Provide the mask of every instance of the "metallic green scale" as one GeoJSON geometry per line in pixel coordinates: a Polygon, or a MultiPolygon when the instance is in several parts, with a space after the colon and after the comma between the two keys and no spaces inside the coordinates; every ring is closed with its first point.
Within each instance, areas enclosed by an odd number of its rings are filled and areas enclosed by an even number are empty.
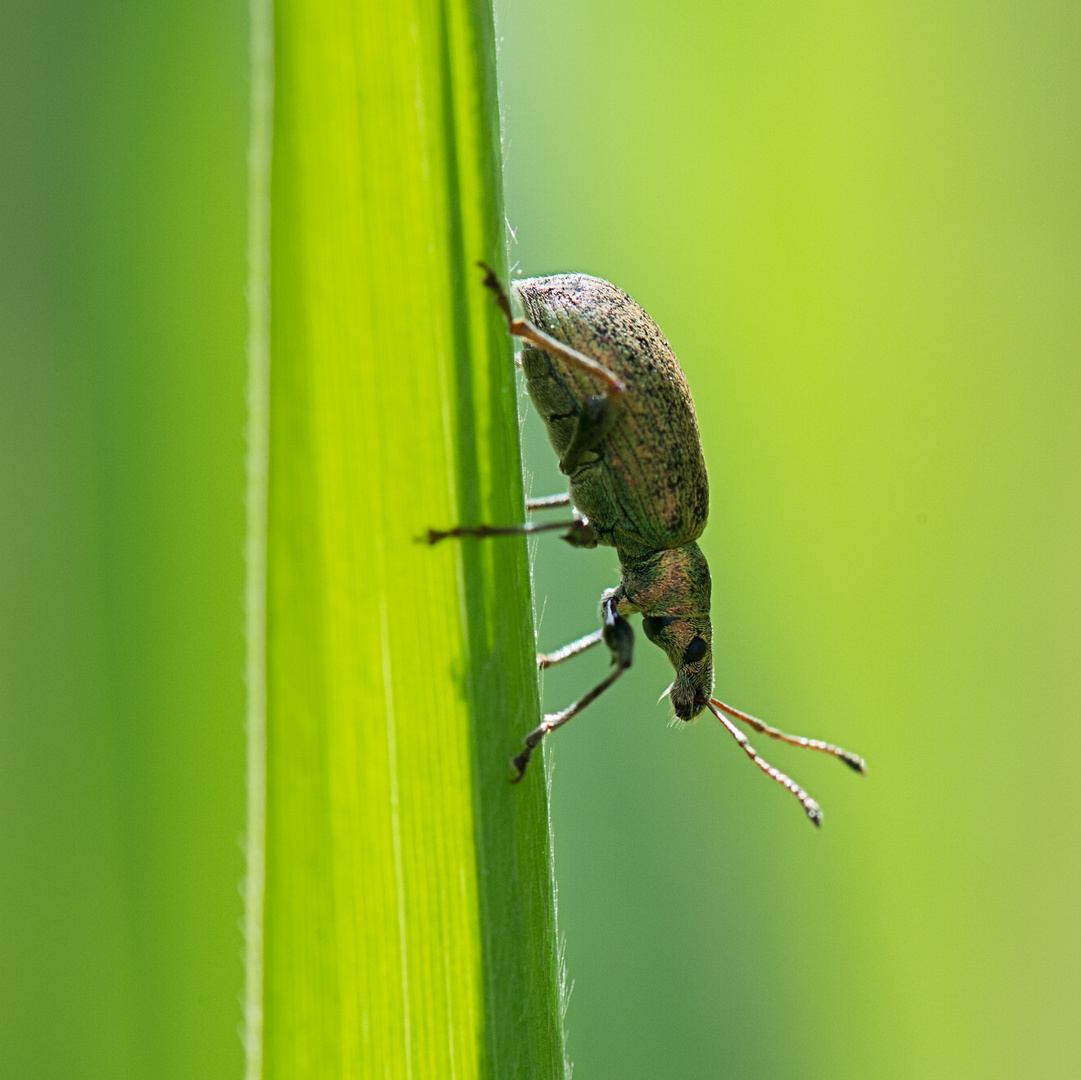
{"type": "Polygon", "coordinates": [[[605,387],[600,379],[537,347],[527,347],[520,356],[529,394],[547,428],[549,439],[569,480],[570,501],[592,526],[598,543],[616,547],[624,580],[604,598],[614,598],[619,615],[643,614],[645,635],[666,652],[677,673],[669,695],[678,718],[688,721],[704,709],[712,687],[709,567],[696,542],[708,518],[708,481],[691,394],[674,352],[653,320],[629,295],[607,281],[586,275],[572,274],[512,282],[512,289],[530,321],[547,334],[601,364],[625,385],[616,405],[605,403],[614,415],[599,422],[594,414],[605,387]],[[603,436],[586,450],[571,451],[580,429],[590,423],[605,429],[603,436]]]}
{"type": "MultiPolygon", "coordinates": [[[[691,394],[674,352],[651,317],[626,293],[602,279],[574,274],[512,282],[512,287],[529,319],[547,333],[601,363],[626,385],[618,416],[601,445],[583,454],[569,477],[572,502],[593,523],[603,542],[624,550],[677,548],[699,538],[708,518],[708,481],[691,394]]],[[[536,348],[526,348],[521,357],[529,395],[545,423],[552,446],[561,460],[569,447],[583,402],[603,389],[597,380],[536,348]]]]}

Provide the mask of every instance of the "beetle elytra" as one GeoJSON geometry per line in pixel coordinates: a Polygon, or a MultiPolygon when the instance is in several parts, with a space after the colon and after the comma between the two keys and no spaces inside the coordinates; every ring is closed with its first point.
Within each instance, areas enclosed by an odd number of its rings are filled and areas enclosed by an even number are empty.
{"type": "Polygon", "coordinates": [[[789,735],[712,697],[713,681],[710,571],[697,541],[708,520],[708,482],[694,407],[685,376],[669,344],[648,314],[622,290],[602,279],[576,274],[517,280],[510,285],[526,316],[516,318],[509,298],[493,271],[480,263],[512,335],[526,343],[520,357],[529,395],[540,415],[569,487],[568,493],[527,501],[527,511],[570,505],[571,521],[503,526],[479,525],[428,531],[429,544],[451,537],[487,537],[561,529],[574,547],[614,546],[621,568],[621,584],[604,592],[601,601],[601,628],[552,653],[537,656],[541,669],[563,662],[604,641],[615,669],[593,689],[564,709],[544,716],[539,726],[525,737],[523,750],[512,761],[518,782],[542,738],[577,715],[631,667],[634,635],[627,617],[641,613],[645,636],[665,652],[677,674],[666,692],[678,720],[691,721],[708,708],[760,769],[794,794],[815,826],[823,819],[819,805],[799,784],[769,764],[754,750],[734,719],[771,738],[833,755],[861,774],[867,770],[860,756],[823,741],[789,735]]]}

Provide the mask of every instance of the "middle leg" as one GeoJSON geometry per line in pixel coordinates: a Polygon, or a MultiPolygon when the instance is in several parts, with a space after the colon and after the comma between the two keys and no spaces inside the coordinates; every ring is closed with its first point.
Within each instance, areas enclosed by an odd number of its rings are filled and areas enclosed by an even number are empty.
{"type": "Polygon", "coordinates": [[[531,513],[536,511],[571,505],[571,498],[569,492],[564,492],[555,495],[530,498],[526,500],[526,510],[531,513]]]}

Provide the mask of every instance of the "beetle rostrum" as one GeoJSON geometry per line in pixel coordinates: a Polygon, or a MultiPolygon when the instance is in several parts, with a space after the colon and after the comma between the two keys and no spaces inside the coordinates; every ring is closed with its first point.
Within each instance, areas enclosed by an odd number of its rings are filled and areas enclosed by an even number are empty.
{"type": "Polygon", "coordinates": [[[733,719],[784,742],[828,753],[863,773],[864,759],[830,744],[786,734],[711,697],[713,680],[710,571],[697,541],[706,526],[709,507],[708,481],[694,407],[687,381],[671,347],[649,315],[627,294],[605,280],[576,273],[513,281],[511,288],[525,315],[518,318],[494,271],[481,264],[511,334],[525,343],[520,358],[528,394],[541,417],[568,483],[567,494],[528,501],[527,511],[570,505],[571,521],[503,526],[477,525],[427,532],[430,544],[449,537],[484,537],[562,529],[565,540],[578,547],[613,546],[620,562],[621,582],[601,596],[601,629],[537,660],[541,669],[560,663],[603,641],[611,655],[614,669],[601,683],[562,711],[545,715],[513,762],[516,782],[522,779],[532,754],[545,736],[578,714],[632,665],[633,633],[628,617],[641,613],[645,636],[667,654],[676,674],[667,692],[677,719],[688,722],[709,709],[761,770],[791,791],[817,826],[823,817],[817,803],[794,781],[761,759],[733,719]]]}

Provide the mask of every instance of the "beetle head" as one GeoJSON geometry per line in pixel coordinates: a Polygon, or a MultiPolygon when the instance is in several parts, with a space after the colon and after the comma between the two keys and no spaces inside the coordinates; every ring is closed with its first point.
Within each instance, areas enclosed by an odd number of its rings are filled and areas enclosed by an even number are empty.
{"type": "Polygon", "coordinates": [[[693,541],[679,548],[653,551],[631,560],[621,552],[623,587],[627,600],[643,615],[643,630],[647,638],[666,653],[676,672],[676,678],[667,691],[678,719],[685,721],[693,719],[705,709],[713,686],[712,635],[710,612],[711,580],[707,562],[697,543],[693,541]]]}
{"type": "Polygon", "coordinates": [[[678,720],[688,721],[699,715],[706,706],[713,688],[712,639],[711,623],[708,616],[653,615],[643,617],[643,630],[649,640],[665,651],[676,672],[676,677],[667,692],[678,720]]]}

